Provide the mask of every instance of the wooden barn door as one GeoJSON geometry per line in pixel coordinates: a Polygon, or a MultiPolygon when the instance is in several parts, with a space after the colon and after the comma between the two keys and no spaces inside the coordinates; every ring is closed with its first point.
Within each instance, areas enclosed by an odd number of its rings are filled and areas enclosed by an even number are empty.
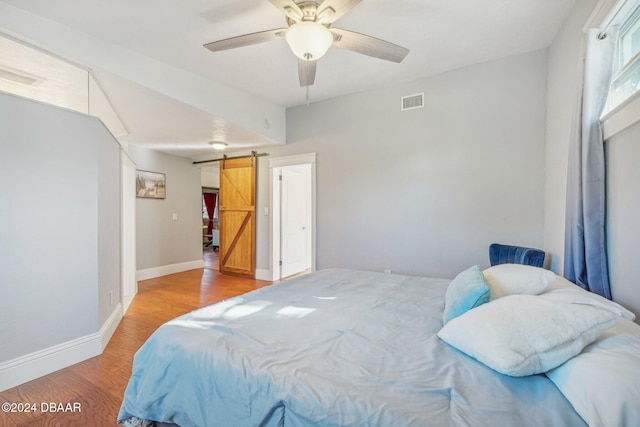
{"type": "Polygon", "coordinates": [[[255,192],[256,166],[257,160],[255,156],[244,158],[237,158],[222,160],[220,170],[219,239],[219,271],[223,273],[253,278],[255,277],[255,192]]]}

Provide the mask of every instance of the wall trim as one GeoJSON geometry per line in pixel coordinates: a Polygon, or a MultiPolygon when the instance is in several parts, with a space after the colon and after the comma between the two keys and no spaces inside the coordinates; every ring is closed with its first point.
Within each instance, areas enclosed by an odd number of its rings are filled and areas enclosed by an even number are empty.
{"type": "Polygon", "coordinates": [[[315,164],[316,162],[317,153],[313,152],[309,153],[269,158],[269,168],[278,167],[291,166],[305,164],[315,164]]]}
{"type": "Polygon", "coordinates": [[[140,281],[177,273],[194,269],[204,268],[204,259],[192,261],[155,267],[141,270],[138,270],[136,274],[136,280],[140,281]]]}
{"type": "Polygon", "coordinates": [[[75,339],[0,363],[0,392],[59,370],[101,354],[115,331],[122,317],[122,307],[119,303],[98,332],[75,339]]]}
{"type": "Polygon", "coordinates": [[[119,324],[124,314],[124,310],[122,304],[118,303],[116,307],[111,314],[107,319],[100,329],[98,333],[101,339],[101,344],[100,353],[102,353],[108,344],[119,324]]]}
{"type": "Polygon", "coordinates": [[[608,18],[611,14],[612,10],[618,2],[618,0],[600,0],[596,5],[593,10],[591,14],[585,23],[583,27],[583,33],[586,33],[589,29],[594,28],[600,28],[602,25],[608,18]]]}
{"type": "Polygon", "coordinates": [[[607,140],[618,134],[639,123],[640,121],[640,92],[636,92],[615,108],[601,117],[601,121],[603,124],[603,136],[605,140],[607,140]]]}

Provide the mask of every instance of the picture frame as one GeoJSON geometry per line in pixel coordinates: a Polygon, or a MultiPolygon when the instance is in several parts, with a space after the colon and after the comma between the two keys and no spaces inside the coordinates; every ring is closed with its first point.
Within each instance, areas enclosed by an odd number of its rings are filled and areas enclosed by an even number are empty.
{"type": "Polygon", "coordinates": [[[162,199],[166,199],[166,175],[163,173],[154,172],[142,170],[136,170],[136,197],[141,198],[162,199]]]}

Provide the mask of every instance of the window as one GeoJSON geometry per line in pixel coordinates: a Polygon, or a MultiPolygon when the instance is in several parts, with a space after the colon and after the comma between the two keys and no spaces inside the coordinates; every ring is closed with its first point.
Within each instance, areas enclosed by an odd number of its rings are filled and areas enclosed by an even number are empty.
{"type": "Polygon", "coordinates": [[[618,36],[616,56],[614,63],[613,76],[610,91],[610,100],[611,108],[620,104],[640,88],[640,8],[637,8],[622,24],[619,30],[618,36]]]}
{"type": "Polygon", "coordinates": [[[616,46],[616,52],[614,61],[612,78],[606,111],[610,111],[622,103],[640,89],[640,8],[635,4],[632,9],[622,14],[618,24],[619,28],[616,46]]]}

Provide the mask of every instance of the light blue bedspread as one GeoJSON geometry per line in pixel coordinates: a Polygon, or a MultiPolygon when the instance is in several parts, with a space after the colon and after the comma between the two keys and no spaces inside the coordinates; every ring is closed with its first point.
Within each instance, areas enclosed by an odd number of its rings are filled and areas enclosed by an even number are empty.
{"type": "Polygon", "coordinates": [[[499,374],[445,344],[434,335],[441,328],[445,289],[450,280],[422,278],[345,270],[325,270],[271,286],[200,309],[169,322],[158,329],[135,355],[132,374],[118,418],[120,422],[131,417],[174,423],[184,427],[199,426],[241,427],[246,426],[474,426],[586,426],[559,391],[544,375],[514,378],[499,374]]]}

